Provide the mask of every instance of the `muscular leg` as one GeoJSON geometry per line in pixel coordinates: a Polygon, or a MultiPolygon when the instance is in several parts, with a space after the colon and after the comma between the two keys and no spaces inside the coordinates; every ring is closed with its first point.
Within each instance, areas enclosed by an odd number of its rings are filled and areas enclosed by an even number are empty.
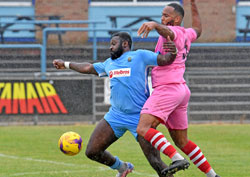
{"type": "Polygon", "coordinates": [[[94,130],[91,136],[87,146],[86,153],[85,151],[86,156],[92,160],[93,160],[108,166],[112,166],[115,162],[116,161],[115,157],[111,155],[108,151],[106,151],[107,148],[118,139],[115,135],[112,129],[108,123],[107,124],[106,120],[102,119],[98,124],[94,130]]]}
{"type": "Polygon", "coordinates": [[[160,152],[156,149],[147,141],[143,138],[147,132],[151,127],[156,128],[159,124],[160,123],[158,120],[158,119],[151,115],[147,116],[149,114],[143,114],[140,119],[140,122],[137,128],[138,137],[138,141],[140,145],[143,152],[151,166],[155,169],[159,176],[161,177],[161,171],[165,168],[167,168],[167,165],[163,163],[160,157],[160,152]]]}
{"type": "Polygon", "coordinates": [[[142,114],[140,118],[140,119],[139,123],[137,127],[137,131],[138,135],[142,136],[158,150],[162,152],[174,161],[177,160],[176,157],[179,159],[182,158],[180,155],[176,150],[164,136],[163,134],[155,129],[160,123],[160,120],[156,117],[150,114],[142,114]]]}
{"type": "Polygon", "coordinates": [[[188,141],[187,129],[183,130],[169,130],[170,135],[176,146],[180,149],[181,149],[187,144],[189,140],[188,141]]]}
{"type": "Polygon", "coordinates": [[[142,136],[143,138],[151,127],[152,128],[156,129],[156,128],[160,123],[160,122],[157,117],[154,116],[149,114],[143,114],[140,116],[140,120],[139,123],[137,127],[137,131],[138,135],[142,136]]]}
{"type": "MultiPolygon", "coordinates": [[[[141,149],[142,149],[145,156],[150,164],[155,170],[158,173],[159,177],[165,177],[165,175],[161,175],[161,171],[166,168],[169,167],[161,160],[160,153],[157,149],[156,149],[147,141],[141,136],[138,136],[138,141],[140,145],[141,149]]],[[[172,175],[168,177],[173,177],[172,175]]]]}
{"type": "Polygon", "coordinates": [[[165,175],[170,175],[175,173],[177,171],[188,168],[189,164],[176,150],[166,138],[162,133],[155,129],[159,124],[160,120],[156,117],[152,115],[148,114],[142,114],[137,128],[137,132],[139,135],[144,137],[146,141],[147,141],[152,145],[159,151],[160,151],[170,158],[172,161],[170,167],[167,167],[161,171],[161,174],[167,176],[165,175]]]}
{"type": "Polygon", "coordinates": [[[177,147],[181,149],[186,155],[193,154],[190,158],[193,162],[202,172],[206,174],[207,177],[214,177],[218,176],[212,168],[211,166],[203,154],[200,148],[193,142],[188,139],[187,133],[187,129],[183,130],[169,130],[169,132],[171,136],[177,147]],[[194,160],[195,159],[197,160],[194,160]]]}

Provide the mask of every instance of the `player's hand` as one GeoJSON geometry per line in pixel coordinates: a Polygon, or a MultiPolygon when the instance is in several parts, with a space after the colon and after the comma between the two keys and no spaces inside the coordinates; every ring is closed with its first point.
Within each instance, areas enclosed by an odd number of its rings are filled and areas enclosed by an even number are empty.
{"type": "Polygon", "coordinates": [[[56,69],[66,69],[65,64],[64,66],[64,61],[61,59],[55,59],[54,61],[53,59],[53,64],[56,69]]]}
{"type": "Polygon", "coordinates": [[[170,36],[167,37],[167,42],[164,42],[163,44],[163,48],[165,52],[169,52],[173,54],[177,54],[177,49],[174,42],[171,40],[170,36]]]}
{"type": "Polygon", "coordinates": [[[152,21],[153,22],[147,22],[143,23],[141,27],[138,29],[137,34],[139,37],[142,33],[142,38],[147,38],[148,35],[150,31],[154,30],[156,25],[156,22],[152,21]]]}

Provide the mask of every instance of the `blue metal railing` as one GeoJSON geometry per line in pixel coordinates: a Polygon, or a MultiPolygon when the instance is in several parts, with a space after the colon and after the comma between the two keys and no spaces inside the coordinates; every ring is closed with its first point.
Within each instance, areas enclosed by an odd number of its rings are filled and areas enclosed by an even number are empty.
{"type": "MultiPolygon", "coordinates": [[[[128,28],[116,28],[118,29],[110,28],[96,28],[96,24],[104,22],[102,21],[94,21],[72,20],[68,20],[70,21],[64,20],[39,20],[37,21],[17,21],[17,23],[24,24],[30,23],[31,24],[74,24],[78,23],[79,24],[90,23],[94,24],[92,28],[85,28],[69,27],[65,28],[57,27],[50,28],[52,27],[44,28],[43,31],[42,41],[43,39],[42,45],[40,44],[4,44],[0,45],[0,48],[39,48],[41,51],[40,60],[41,58],[40,64],[41,62],[41,79],[46,79],[46,54],[47,42],[47,38],[46,36],[48,32],[76,31],[92,31],[93,33],[93,60],[97,60],[97,39],[96,32],[99,31],[125,31],[129,32],[133,40],[132,30],[128,28]]],[[[250,43],[194,43],[190,46],[195,47],[250,47],[250,43]]]]}
{"type": "Polygon", "coordinates": [[[97,40],[96,31],[125,31],[129,32],[133,40],[132,31],[131,29],[123,28],[114,29],[112,28],[103,28],[97,29],[93,27],[94,28],[59,28],[55,27],[57,28],[45,28],[43,31],[43,41],[42,45],[40,44],[0,44],[0,48],[38,48],[41,50],[40,59],[41,79],[46,79],[46,59],[47,51],[46,53],[47,43],[47,38],[46,36],[48,32],[57,31],[93,31],[93,59],[96,60],[97,58],[97,40]]]}
{"type": "Polygon", "coordinates": [[[105,21],[95,20],[21,20],[23,21],[19,20],[21,21],[1,21],[1,24],[7,24],[11,23],[18,24],[95,24],[106,23],[105,21]]]}
{"type": "Polygon", "coordinates": [[[106,23],[106,21],[94,20],[28,20],[22,19],[24,20],[6,21],[2,21],[0,22],[2,31],[0,34],[1,34],[1,39],[3,43],[4,37],[4,33],[7,31],[31,31],[35,29],[35,27],[34,26],[30,27],[27,29],[23,28],[23,25],[35,25],[39,26],[39,28],[43,30],[44,28],[48,27],[52,24],[55,24],[57,28],[59,24],[89,24],[93,26],[93,28],[96,28],[97,24],[102,24],[106,23]],[[22,25],[22,27],[16,28],[12,27],[15,25],[22,25]]]}
{"type": "Polygon", "coordinates": [[[247,42],[242,43],[238,43],[235,42],[231,43],[193,43],[192,42],[191,47],[250,47],[250,43],[245,43],[247,42]]]}
{"type": "MultiPolygon", "coordinates": [[[[45,51],[44,53],[45,49],[44,46],[40,44],[0,44],[0,48],[39,48],[40,50],[40,61],[41,67],[40,65],[41,70],[42,72],[42,70],[44,66],[43,67],[43,62],[44,58],[45,58],[47,57],[43,55],[45,55],[45,51]]],[[[40,78],[45,79],[45,73],[40,76],[42,77],[40,78]]],[[[45,66],[46,68],[46,63],[45,66]]]]}
{"type": "MultiPolygon", "coordinates": [[[[9,23],[18,24],[92,24],[93,31],[95,29],[97,24],[106,23],[105,21],[93,20],[24,20],[22,21],[16,21],[12,22],[8,21],[1,21],[1,24],[11,24],[9,23]]],[[[46,45],[48,44],[43,45],[39,44],[0,44],[0,48],[40,48],[41,52],[40,58],[41,58],[40,64],[41,62],[41,79],[46,79],[46,45]]],[[[45,30],[46,28],[42,29],[45,30]]],[[[20,30],[22,30],[21,28],[20,30]]]]}
{"type": "MultiPolygon", "coordinates": [[[[96,32],[99,31],[126,31],[130,34],[132,39],[133,39],[132,30],[127,28],[115,28],[117,29],[111,28],[97,28],[99,29],[93,28],[45,28],[43,31],[43,38],[42,36],[43,41],[42,44],[44,49],[46,49],[42,51],[44,52],[41,64],[41,73],[45,78],[46,70],[46,54],[47,40],[46,36],[48,32],[53,32],[58,31],[56,32],[65,31],[93,31],[93,60],[95,61],[97,58],[97,39],[96,32]]],[[[132,44],[132,48],[133,50],[133,46],[132,44]]]]}

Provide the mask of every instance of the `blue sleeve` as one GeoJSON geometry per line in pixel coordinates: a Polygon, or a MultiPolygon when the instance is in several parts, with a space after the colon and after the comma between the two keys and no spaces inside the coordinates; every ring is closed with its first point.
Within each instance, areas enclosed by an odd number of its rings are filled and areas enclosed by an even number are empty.
{"type": "Polygon", "coordinates": [[[93,64],[94,68],[98,74],[100,76],[98,77],[103,77],[108,76],[108,75],[105,70],[106,60],[105,62],[101,62],[95,63],[93,64]]]}
{"type": "Polygon", "coordinates": [[[150,66],[148,65],[153,66],[158,66],[157,61],[157,59],[158,53],[155,53],[151,51],[147,50],[140,50],[141,55],[144,61],[145,65],[150,66]]]}

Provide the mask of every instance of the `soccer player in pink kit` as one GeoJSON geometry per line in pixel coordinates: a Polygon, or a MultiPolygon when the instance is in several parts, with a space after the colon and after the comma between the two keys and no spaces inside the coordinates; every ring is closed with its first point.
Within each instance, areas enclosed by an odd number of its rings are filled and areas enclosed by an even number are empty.
{"type": "Polygon", "coordinates": [[[150,31],[155,29],[160,35],[155,51],[163,54],[166,52],[177,52],[176,60],[171,65],[160,67],[154,67],[152,71],[152,84],[154,89],[152,94],[144,105],[143,109],[142,109],[139,123],[137,129],[137,133],[148,141],[157,149],[166,155],[171,158],[172,162],[169,167],[163,170],[162,174],[167,176],[173,174],[177,171],[187,169],[189,166],[189,162],[181,156],[161,132],[155,129],[160,123],[164,124],[167,128],[176,146],[182,150],[199,169],[209,177],[219,177],[212,168],[199,147],[195,143],[188,139],[187,131],[188,125],[187,109],[190,96],[190,91],[183,77],[185,70],[185,62],[190,49],[191,43],[200,36],[202,29],[201,23],[197,7],[196,8],[195,0],[191,0],[192,24],[192,28],[185,28],[180,26],[184,16],[184,10],[181,5],[174,3],[169,4],[163,9],[162,16],[162,25],[155,22],[146,22],[140,27],[137,33],[143,37],[147,37],[150,31]],[[167,48],[167,43],[168,39],[173,40],[176,46],[175,50],[167,48]]]}

